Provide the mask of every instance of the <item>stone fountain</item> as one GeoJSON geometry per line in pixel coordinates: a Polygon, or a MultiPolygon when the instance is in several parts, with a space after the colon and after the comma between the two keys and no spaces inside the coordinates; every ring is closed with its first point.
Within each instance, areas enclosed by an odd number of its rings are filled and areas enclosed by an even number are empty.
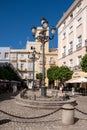
{"type": "Polygon", "coordinates": [[[24,106],[35,108],[51,109],[54,109],[59,107],[65,104],[70,104],[74,106],[77,105],[76,100],[75,98],[71,97],[67,94],[64,92],[62,93],[58,90],[49,90],[48,88],[47,92],[47,96],[45,97],[41,97],[40,95],[41,91],[40,93],[41,90],[33,91],[25,89],[24,90],[23,89],[21,93],[19,93],[19,94],[16,98],[16,102],[24,106]]]}

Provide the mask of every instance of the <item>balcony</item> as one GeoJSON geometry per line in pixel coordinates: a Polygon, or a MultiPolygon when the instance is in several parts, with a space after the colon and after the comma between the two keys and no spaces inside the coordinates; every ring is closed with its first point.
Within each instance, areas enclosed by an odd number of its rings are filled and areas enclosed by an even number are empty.
{"type": "Polygon", "coordinates": [[[82,48],[82,43],[80,43],[76,45],[76,50],[78,50],[82,48]]]}
{"type": "MultiPolygon", "coordinates": [[[[43,61],[39,61],[40,65],[42,65],[43,64],[43,61]]],[[[44,63],[45,64],[46,64],[46,60],[44,63]]]]}
{"type": "Polygon", "coordinates": [[[27,73],[28,70],[26,69],[22,69],[18,68],[19,73],[20,72],[27,73]]]}
{"type": "Polygon", "coordinates": [[[22,62],[26,62],[26,58],[22,57],[21,56],[19,60],[22,62]]]}
{"type": "Polygon", "coordinates": [[[33,71],[33,68],[28,68],[28,71],[31,71],[29,72],[33,71]]]}
{"type": "Polygon", "coordinates": [[[79,65],[77,65],[73,67],[73,71],[80,70],[81,70],[81,66],[79,65]]]}
{"type": "Polygon", "coordinates": [[[62,54],[63,59],[66,55],[65,51],[63,54],[62,52],[62,54]]]}
{"type": "Polygon", "coordinates": [[[71,48],[68,50],[68,54],[72,54],[73,52],[73,48],[71,48]]]}
{"type": "Polygon", "coordinates": [[[13,62],[17,62],[17,57],[11,57],[11,61],[13,62]]]}

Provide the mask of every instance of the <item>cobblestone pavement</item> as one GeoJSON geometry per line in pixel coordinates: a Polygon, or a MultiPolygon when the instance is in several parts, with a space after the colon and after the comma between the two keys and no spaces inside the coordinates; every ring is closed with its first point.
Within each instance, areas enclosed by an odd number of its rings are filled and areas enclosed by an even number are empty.
{"type": "MultiPolygon", "coordinates": [[[[5,95],[0,95],[0,110],[4,111],[11,114],[21,117],[26,117],[25,119],[21,118],[17,118],[6,114],[0,111],[0,130],[84,130],[82,129],[86,130],[87,128],[87,115],[85,114],[83,114],[75,110],[75,123],[72,125],[67,125],[62,124],[61,114],[61,110],[54,113],[48,116],[42,118],[28,119],[28,117],[32,117],[39,116],[50,113],[51,112],[55,110],[37,109],[35,109],[27,107],[24,107],[20,105],[16,104],[14,97],[15,96],[9,96],[9,98],[7,94],[3,94],[5,95]]],[[[87,96],[83,96],[77,95],[76,97],[78,105],[76,107],[83,111],[83,112],[87,113],[87,96]]]]}

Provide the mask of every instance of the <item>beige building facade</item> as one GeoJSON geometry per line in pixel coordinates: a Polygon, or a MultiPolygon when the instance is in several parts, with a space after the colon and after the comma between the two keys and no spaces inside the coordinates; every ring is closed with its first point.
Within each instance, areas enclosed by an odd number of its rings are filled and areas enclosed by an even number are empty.
{"type": "Polygon", "coordinates": [[[70,7],[64,14],[63,16],[58,23],[56,27],[58,28],[58,66],[66,65],[70,67],[72,70],[76,70],[81,69],[80,64],[81,58],[85,55],[86,51],[87,41],[87,0],[75,0],[73,4],[70,7]]]}
{"type": "MultiPolygon", "coordinates": [[[[33,62],[31,58],[32,58],[33,49],[31,48],[35,48],[35,50],[38,54],[35,55],[36,58],[35,63],[35,70],[34,77],[35,75],[34,79],[36,80],[36,73],[38,73],[42,72],[43,61],[42,58],[42,43],[41,43],[36,40],[37,41],[33,42],[27,41],[26,46],[26,48],[24,49],[11,49],[10,59],[12,64],[13,64],[13,65],[19,72],[23,79],[27,81],[27,84],[29,88],[32,88],[33,82],[33,62]]],[[[45,77],[46,75],[45,80],[46,86],[50,85],[49,84],[49,82],[47,76],[47,69],[51,67],[49,66],[53,66],[57,65],[58,59],[58,50],[56,47],[55,49],[49,48],[49,43],[48,41],[45,45],[45,77]]]]}

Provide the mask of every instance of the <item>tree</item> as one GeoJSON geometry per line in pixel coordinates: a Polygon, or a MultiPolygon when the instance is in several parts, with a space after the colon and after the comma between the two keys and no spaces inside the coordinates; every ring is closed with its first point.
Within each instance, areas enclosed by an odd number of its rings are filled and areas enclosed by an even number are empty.
{"type": "Polygon", "coordinates": [[[56,66],[54,66],[50,67],[47,71],[47,76],[49,80],[57,80],[57,76],[58,68],[60,67],[56,66]]]}
{"type": "Polygon", "coordinates": [[[87,54],[85,54],[81,60],[80,66],[81,64],[82,71],[87,72],[87,54]]]}
{"type": "Polygon", "coordinates": [[[38,79],[42,80],[42,73],[37,73],[36,75],[36,79],[38,79]]]}
{"type": "Polygon", "coordinates": [[[67,66],[62,66],[61,67],[60,66],[58,70],[58,74],[57,77],[59,81],[60,79],[60,82],[65,82],[65,81],[70,79],[73,73],[67,66]]]}
{"type": "Polygon", "coordinates": [[[37,73],[36,76],[38,88],[39,87],[41,86],[42,77],[42,73],[37,73]]]}
{"type": "Polygon", "coordinates": [[[1,79],[5,80],[3,79],[7,80],[12,81],[10,80],[21,81],[22,80],[21,77],[20,78],[16,71],[13,70],[15,69],[13,69],[8,65],[3,65],[5,66],[0,66],[0,79],[1,79]]]}

